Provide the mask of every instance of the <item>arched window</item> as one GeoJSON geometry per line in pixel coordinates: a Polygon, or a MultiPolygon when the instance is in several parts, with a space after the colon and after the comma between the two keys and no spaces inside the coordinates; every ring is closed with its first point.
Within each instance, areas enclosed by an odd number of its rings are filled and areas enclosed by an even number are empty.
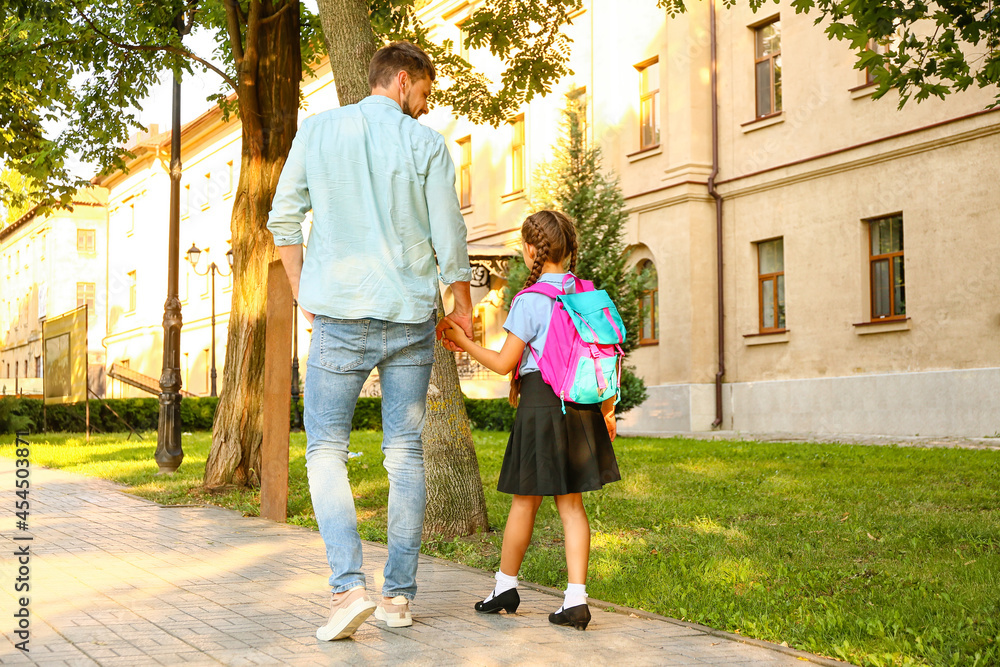
{"type": "Polygon", "coordinates": [[[639,339],[640,345],[651,345],[658,344],[659,334],[658,289],[658,279],[655,267],[652,261],[644,260],[637,265],[637,270],[647,272],[649,278],[648,283],[649,289],[643,292],[640,298],[641,320],[639,339]]]}

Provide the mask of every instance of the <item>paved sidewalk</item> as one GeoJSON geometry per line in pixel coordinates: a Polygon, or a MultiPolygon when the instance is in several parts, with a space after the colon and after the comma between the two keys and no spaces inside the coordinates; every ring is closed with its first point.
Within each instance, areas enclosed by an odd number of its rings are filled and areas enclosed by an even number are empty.
{"type": "MultiPolygon", "coordinates": [[[[732,636],[680,622],[598,610],[600,603],[592,601],[593,620],[587,632],[550,626],[546,617],[561,601],[549,591],[524,588],[517,615],[477,616],[471,605],[495,583],[489,573],[422,556],[412,628],[389,629],[372,618],[350,639],[331,643],[315,640],[314,631],[325,621],[328,609],[327,569],[321,538],[312,530],[275,523],[215,507],[165,507],[120,492],[115,484],[60,471],[32,468],[30,532],[15,531],[13,461],[0,458],[0,487],[6,495],[0,525],[3,554],[0,580],[4,642],[0,652],[1,664],[81,665],[424,664],[565,664],[694,665],[801,665],[805,659],[825,664],[834,663],[763,643],[745,643],[732,636]],[[25,543],[30,545],[30,654],[14,649],[14,586],[18,565],[9,554],[25,543]],[[32,541],[13,541],[30,534],[32,541]]],[[[365,542],[364,553],[370,593],[387,555],[384,546],[365,542]]]]}

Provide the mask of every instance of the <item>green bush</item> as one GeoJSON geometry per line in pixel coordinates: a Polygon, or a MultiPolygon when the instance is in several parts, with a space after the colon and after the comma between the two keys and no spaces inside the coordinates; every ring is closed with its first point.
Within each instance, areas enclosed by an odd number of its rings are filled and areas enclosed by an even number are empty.
{"type": "Polygon", "coordinates": [[[507,399],[475,399],[465,398],[465,404],[466,410],[472,424],[472,428],[478,430],[501,431],[509,431],[513,424],[515,410],[509,403],[507,399]]]}
{"type": "Polygon", "coordinates": [[[0,400],[0,434],[10,434],[30,430],[34,428],[34,422],[29,415],[25,414],[24,406],[21,404],[22,400],[11,397],[2,397],[0,400]]]}
{"type": "Polygon", "coordinates": [[[380,430],[382,426],[382,399],[379,397],[362,397],[358,401],[354,414],[352,422],[352,429],[357,430],[380,430]]]}
{"type": "MultiPolygon", "coordinates": [[[[43,406],[43,400],[7,397],[0,400],[0,433],[12,433],[16,430],[27,430],[35,432],[80,432],[85,429],[86,419],[84,403],[43,406]]],[[[90,423],[92,432],[128,432],[123,420],[136,431],[156,431],[158,426],[159,402],[157,398],[106,399],[103,404],[97,400],[90,400],[90,423]]],[[[465,398],[465,405],[473,430],[509,431],[513,423],[515,410],[508,404],[507,399],[477,399],[465,398]]],[[[211,431],[219,399],[212,397],[184,397],[180,405],[182,427],[183,431],[211,431]]],[[[382,426],[382,400],[377,397],[363,397],[358,400],[352,423],[353,430],[380,430],[382,426]]],[[[619,415],[645,400],[645,388],[629,370],[625,369],[622,376],[623,398],[618,407],[619,415]]],[[[290,410],[289,420],[294,423],[294,410],[290,410]]]]}
{"type": "Polygon", "coordinates": [[[188,397],[181,400],[180,407],[182,426],[184,431],[208,431],[212,430],[215,412],[219,401],[218,397],[200,397],[196,398],[188,397]]]}

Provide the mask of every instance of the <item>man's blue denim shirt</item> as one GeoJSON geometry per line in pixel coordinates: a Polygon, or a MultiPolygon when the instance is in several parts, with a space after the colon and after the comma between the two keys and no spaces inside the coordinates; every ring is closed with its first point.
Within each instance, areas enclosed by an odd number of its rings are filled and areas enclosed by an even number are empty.
{"type": "Polygon", "coordinates": [[[439,278],[445,285],[472,278],[467,249],[467,232],[455,189],[455,169],[443,135],[402,113],[400,106],[388,97],[372,95],[356,104],[327,111],[305,120],[299,128],[278,183],[267,225],[277,246],[303,244],[302,223],[308,210],[314,211],[301,274],[298,301],[303,308],[315,314],[344,319],[373,318],[402,323],[426,322],[435,309],[439,278]]]}

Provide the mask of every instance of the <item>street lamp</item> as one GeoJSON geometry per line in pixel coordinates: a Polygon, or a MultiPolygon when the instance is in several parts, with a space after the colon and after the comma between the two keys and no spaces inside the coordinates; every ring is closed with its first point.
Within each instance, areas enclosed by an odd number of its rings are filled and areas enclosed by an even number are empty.
{"type": "Polygon", "coordinates": [[[204,273],[198,271],[197,267],[202,251],[194,243],[187,252],[187,257],[196,275],[202,276],[211,275],[211,391],[210,396],[217,397],[216,347],[215,342],[216,315],[215,304],[215,277],[216,273],[224,277],[232,275],[234,256],[231,248],[225,255],[230,269],[229,273],[223,273],[215,262],[211,262],[204,273]]]}
{"type": "MultiPolygon", "coordinates": [[[[162,370],[159,382],[160,389],[159,402],[157,446],[154,454],[160,473],[173,473],[179,468],[184,456],[181,441],[180,391],[181,387],[180,364],[180,341],[182,318],[178,286],[179,256],[180,183],[182,175],[181,148],[181,86],[179,73],[175,71],[173,81],[168,239],[167,297],[164,305],[162,370]]],[[[189,34],[193,25],[194,9],[187,9],[177,14],[172,22],[180,37],[189,34]]]]}

